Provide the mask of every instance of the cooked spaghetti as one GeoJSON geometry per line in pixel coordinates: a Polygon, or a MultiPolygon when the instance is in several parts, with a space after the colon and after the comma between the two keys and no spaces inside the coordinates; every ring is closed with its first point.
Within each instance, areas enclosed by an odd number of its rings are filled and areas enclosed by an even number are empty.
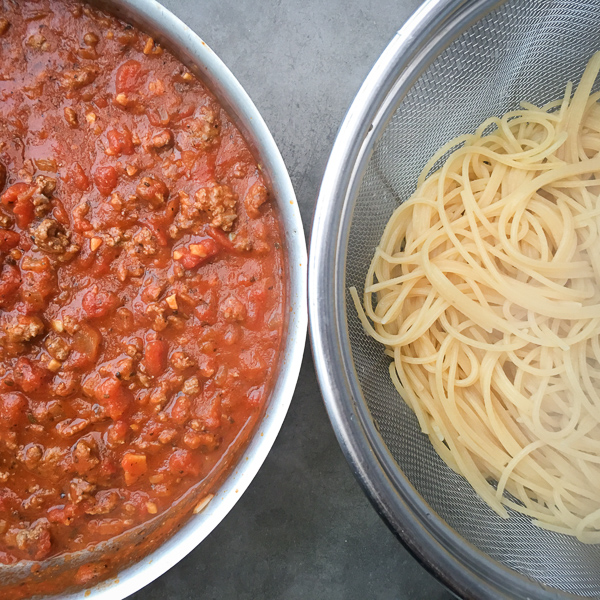
{"type": "Polygon", "coordinates": [[[523,101],[520,109],[486,120],[473,135],[460,136],[442,147],[425,166],[413,196],[397,208],[386,227],[366,278],[362,307],[356,289],[350,290],[365,330],[384,346],[392,360],[389,373],[398,391],[417,416],[422,429],[446,463],[463,476],[497,513],[507,518],[506,506],[531,517],[538,526],[580,538],[585,543],[600,543],[600,93],[591,93],[600,68],[599,52],[592,57],[574,94],[570,82],[563,98],[540,108],[523,101]]]}

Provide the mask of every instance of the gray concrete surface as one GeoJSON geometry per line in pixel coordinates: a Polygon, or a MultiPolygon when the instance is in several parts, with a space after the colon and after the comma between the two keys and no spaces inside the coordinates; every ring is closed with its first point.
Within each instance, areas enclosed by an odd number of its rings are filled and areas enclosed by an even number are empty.
{"type": "MultiPolygon", "coordinates": [[[[365,600],[372,599],[449,600],[453,597],[407,553],[378,517],[355,480],[339,448],[323,406],[310,355],[307,350],[293,404],[275,446],[252,485],[225,520],[194,552],[155,582],[132,597],[136,600],[253,600],[290,599],[365,600]]],[[[257,105],[272,132],[291,174],[308,236],[318,188],[337,129],[360,84],[391,37],[418,6],[421,0],[160,0],[204,38],[231,69],[257,105]]]]}

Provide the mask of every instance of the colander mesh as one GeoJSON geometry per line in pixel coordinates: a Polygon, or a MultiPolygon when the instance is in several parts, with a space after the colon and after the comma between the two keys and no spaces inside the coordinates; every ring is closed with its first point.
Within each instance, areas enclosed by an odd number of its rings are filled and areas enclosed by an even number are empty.
{"type": "MultiPolygon", "coordinates": [[[[561,97],[568,79],[577,83],[590,56],[600,48],[600,0],[511,0],[471,27],[434,61],[400,103],[370,157],[357,199],[350,227],[346,271],[346,286],[356,286],[361,293],[369,262],[392,211],[414,191],[417,177],[431,155],[443,144],[457,135],[473,131],[485,118],[517,108],[521,99],[539,104],[561,97]]],[[[532,525],[527,518],[513,512],[509,520],[501,519],[483,503],[464,480],[445,465],[420,430],[415,416],[400,398],[387,373],[389,361],[382,353],[382,346],[365,335],[348,294],[347,309],[350,341],[355,368],[366,402],[388,448],[403,473],[431,507],[465,539],[500,562],[543,584],[584,596],[600,596],[600,546],[586,546],[569,537],[544,531],[532,525]]]]}

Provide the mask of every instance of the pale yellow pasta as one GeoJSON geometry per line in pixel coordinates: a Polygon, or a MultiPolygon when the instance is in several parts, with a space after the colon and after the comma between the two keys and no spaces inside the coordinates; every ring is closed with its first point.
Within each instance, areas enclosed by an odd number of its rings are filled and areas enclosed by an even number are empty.
{"type": "Polygon", "coordinates": [[[484,122],[473,135],[464,135],[448,143],[433,156],[421,174],[415,194],[397,208],[386,227],[366,277],[362,304],[355,288],[350,290],[366,332],[387,347],[392,381],[447,464],[463,476],[497,513],[507,518],[506,506],[531,517],[538,526],[573,536],[587,543],[600,543],[600,115],[599,93],[591,93],[600,69],[599,52],[591,58],[574,94],[569,83],[564,98],[540,108],[524,102],[521,109],[484,122]],[[432,173],[432,169],[443,157],[443,165],[432,173]]]}

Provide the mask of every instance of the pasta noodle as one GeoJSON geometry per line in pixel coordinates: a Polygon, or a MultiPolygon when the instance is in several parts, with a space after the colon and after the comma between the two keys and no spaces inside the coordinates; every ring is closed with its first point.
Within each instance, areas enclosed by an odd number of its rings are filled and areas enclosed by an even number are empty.
{"type": "Polygon", "coordinates": [[[367,274],[362,305],[356,289],[350,290],[365,331],[386,347],[393,382],[445,463],[467,479],[474,489],[498,514],[508,518],[507,506],[528,516],[540,527],[574,536],[585,543],[600,543],[600,95],[591,91],[600,69],[600,51],[590,60],[574,94],[570,82],[563,98],[539,108],[523,101],[520,109],[486,120],[475,133],[451,140],[432,157],[420,176],[415,194],[395,210],[385,229],[367,274]]]}

